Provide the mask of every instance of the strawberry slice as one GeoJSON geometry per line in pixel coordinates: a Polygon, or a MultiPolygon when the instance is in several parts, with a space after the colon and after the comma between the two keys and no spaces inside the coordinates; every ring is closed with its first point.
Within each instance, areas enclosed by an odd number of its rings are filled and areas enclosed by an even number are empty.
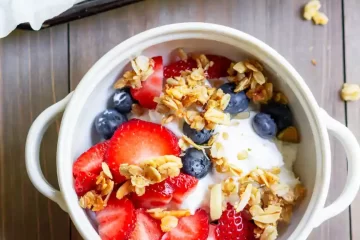
{"type": "Polygon", "coordinates": [[[158,221],[154,219],[142,209],[138,209],[135,211],[136,217],[136,221],[134,230],[132,232],[129,237],[129,240],[160,240],[163,234],[161,230],[159,221],[158,221]]]}
{"type": "Polygon", "coordinates": [[[173,201],[178,204],[181,204],[186,197],[189,193],[194,190],[198,183],[198,179],[192,176],[182,173],[181,172],[178,176],[170,178],[167,180],[173,189],[174,190],[173,197],[173,201]]]}
{"type": "Polygon", "coordinates": [[[206,55],[208,59],[214,63],[207,71],[207,76],[210,80],[211,79],[229,76],[228,75],[227,71],[232,61],[229,59],[225,57],[216,55],[206,55]]]}
{"type": "Polygon", "coordinates": [[[173,63],[169,65],[164,67],[164,77],[167,78],[179,76],[181,75],[181,71],[188,70],[192,70],[193,68],[197,68],[197,64],[195,60],[191,58],[190,58],[185,61],[181,60],[173,63]]]}
{"type": "Polygon", "coordinates": [[[169,130],[161,125],[136,119],[131,120],[122,124],[116,131],[110,141],[108,150],[106,156],[106,162],[109,166],[114,178],[115,182],[120,182],[125,179],[120,175],[119,170],[120,165],[125,163],[132,164],[139,164],[144,160],[154,157],[166,155],[173,155],[178,156],[181,151],[178,145],[178,140],[174,134],[169,130]]]}
{"type": "Polygon", "coordinates": [[[198,209],[194,215],[186,217],[181,218],[176,228],[173,228],[171,231],[164,234],[161,240],[185,240],[183,239],[190,240],[206,240],[209,234],[209,223],[208,214],[203,209],[198,209]]]}
{"type": "Polygon", "coordinates": [[[172,200],[173,194],[173,190],[169,183],[165,182],[167,181],[162,181],[162,182],[150,185],[151,186],[146,187],[145,191],[145,195],[139,196],[134,193],[131,194],[131,199],[137,208],[147,208],[145,209],[164,207],[172,200]]]}
{"type": "Polygon", "coordinates": [[[74,185],[75,191],[78,196],[82,196],[89,191],[95,189],[96,185],[96,179],[97,175],[93,173],[89,172],[79,172],[76,178],[75,177],[75,181],[74,185]]]}
{"type": "Polygon", "coordinates": [[[136,99],[139,102],[141,106],[151,109],[155,109],[157,104],[158,103],[154,102],[154,98],[159,96],[162,92],[163,86],[163,61],[161,56],[156,57],[152,58],[153,59],[155,63],[154,68],[154,73],[147,78],[146,81],[142,82],[142,87],[137,89],[130,89],[131,94],[135,100],[136,99]]]}
{"type": "Polygon", "coordinates": [[[109,200],[105,209],[96,213],[96,218],[99,224],[99,229],[98,227],[99,234],[102,240],[128,239],[127,238],[134,228],[136,218],[135,215],[135,211],[134,207],[132,203],[129,199],[125,198],[120,200],[116,198],[115,194],[112,194],[109,200]]]}
{"type": "Polygon", "coordinates": [[[104,141],[106,142],[99,143],[93,146],[85,152],[78,157],[78,158],[73,165],[73,174],[75,178],[79,175],[80,172],[84,172],[91,173],[98,175],[101,171],[101,163],[102,163],[104,159],[104,155],[107,150],[108,146],[108,141],[104,141]]]}

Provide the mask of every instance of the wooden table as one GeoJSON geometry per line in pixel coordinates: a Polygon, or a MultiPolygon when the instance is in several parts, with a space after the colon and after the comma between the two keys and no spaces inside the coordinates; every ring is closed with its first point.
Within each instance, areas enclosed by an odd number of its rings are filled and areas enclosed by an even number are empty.
{"type": "MultiPolygon", "coordinates": [[[[326,13],[330,20],[327,26],[316,26],[301,19],[301,9],[306,0],[208,0],[150,0],[74,22],[38,32],[15,31],[0,42],[0,240],[31,239],[48,240],[81,239],[66,213],[55,204],[41,195],[32,185],[25,170],[24,149],[27,132],[33,120],[47,107],[60,100],[73,90],[86,72],[104,53],[125,39],[144,30],[165,24],[189,21],[201,21],[227,25],[248,33],[262,40],[277,50],[294,65],[310,87],[321,107],[325,108],[331,116],[348,125],[360,140],[360,102],[346,104],[339,99],[338,92],[344,82],[360,82],[360,68],[358,62],[360,55],[359,41],[360,37],[360,2],[356,0],[345,0],[341,1],[323,0],[322,10],[326,13]],[[311,64],[311,59],[316,59],[316,67],[311,64]]],[[[360,239],[360,228],[351,225],[360,221],[360,195],[351,207],[338,216],[328,221],[313,231],[309,239],[337,240],[360,239]]],[[[60,119],[46,133],[41,152],[41,162],[44,175],[53,185],[57,186],[55,159],[57,137],[60,119]]],[[[328,203],[332,202],[341,192],[344,186],[347,170],[347,164],[343,149],[336,141],[332,141],[333,169],[328,203]]]]}

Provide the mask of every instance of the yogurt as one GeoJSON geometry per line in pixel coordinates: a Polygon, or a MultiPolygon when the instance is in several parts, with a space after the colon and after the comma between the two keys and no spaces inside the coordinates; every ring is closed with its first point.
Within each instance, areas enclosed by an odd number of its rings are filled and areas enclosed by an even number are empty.
{"type": "MultiPolygon", "coordinates": [[[[278,167],[282,170],[279,175],[281,183],[288,185],[291,189],[301,182],[295,176],[292,170],[293,164],[296,158],[298,148],[297,144],[286,143],[281,141],[274,141],[262,138],[252,129],[252,118],[256,115],[257,111],[251,111],[248,119],[232,119],[229,125],[217,125],[214,131],[218,136],[216,141],[221,143],[224,149],[224,156],[230,164],[233,164],[242,170],[244,175],[257,168],[268,169],[278,167]],[[240,160],[236,157],[240,151],[248,151],[248,156],[245,160],[240,160]]],[[[200,207],[209,211],[210,199],[210,193],[209,186],[218,183],[232,175],[225,173],[218,173],[214,168],[213,171],[203,178],[199,180],[198,184],[194,190],[190,193],[180,206],[173,206],[173,208],[182,209],[189,209],[192,214],[200,207]]],[[[147,110],[143,115],[139,117],[134,116],[130,118],[137,118],[159,124],[161,123],[162,115],[154,110],[147,110]]],[[[183,133],[182,129],[183,121],[178,119],[164,125],[164,126],[173,132],[177,137],[181,137],[183,133]]],[[[237,201],[239,197],[235,196],[234,198],[228,199],[231,202],[237,201]]]]}

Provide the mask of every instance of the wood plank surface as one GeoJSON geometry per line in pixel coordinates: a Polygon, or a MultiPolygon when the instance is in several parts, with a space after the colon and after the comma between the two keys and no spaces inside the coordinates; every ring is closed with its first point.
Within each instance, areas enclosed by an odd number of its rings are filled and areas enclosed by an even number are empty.
{"type": "MultiPolygon", "coordinates": [[[[356,0],[344,0],[344,20],[345,42],[345,50],[346,82],[351,83],[355,83],[360,84],[360,66],[358,60],[360,57],[360,45],[359,47],[360,33],[359,25],[360,23],[360,2],[356,0]]],[[[358,142],[360,142],[360,101],[355,102],[347,102],[347,124],[350,130],[356,135],[358,142]]],[[[360,228],[356,226],[360,220],[360,193],[357,197],[351,207],[352,235],[352,239],[360,239],[360,228]]]]}
{"type": "MultiPolygon", "coordinates": [[[[24,154],[26,137],[32,121],[47,107],[66,96],[68,92],[68,68],[67,45],[67,26],[65,25],[39,32],[26,32],[16,31],[4,39],[0,40],[0,240],[37,239],[62,240],[70,237],[69,218],[57,205],[40,194],[32,185],[27,175],[25,167],[25,158],[24,154]]],[[[41,165],[45,176],[53,185],[57,186],[56,168],[55,159],[57,136],[59,121],[52,125],[46,134],[41,149],[41,165]]]]}
{"type": "MultiPolygon", "coordinates": [[[[237,0],[219,1],[215,0],[201,1],[184,0],[180,1],[164,0],[148,0],[143,2],[74,22],[70,24],[70,74],[71,88],[74,88],[94,62],[114,46],[131,36],[147,29],[162,25],[179,22],[194,21],[201,21],[226,25],[246,32],[264,41],[277,50],[293,64],[309,85],[320,105],[326,109],[330,115],[342,122],[345,122],[345,114],[344,105],[338,97],[338,91],[343,81],[342,16],[342,10],[341,1],[322,1],[323,5],[322,9],[330,18],[329,24],[323,27],[314,25],[301,19],[301,7],[308,1],[300,0],[255,0],[251,1],[243,0],[237,0]],[[315,59],[318,63],[316,67],[311,64],[311,59],[315,59]]],[[[313,231],[309,239],[345,240],[350,238],[349,219],[349,211],[345,212],[329,221],[313,231]]],[[[335,199],[343,189],[346,175],[346,162],[344,152],[339,144],[332,140],[333,171],[328,203],[335,199]]],[[[73,228],[72,233],[72,239],[80,238],[73,228]]]]}

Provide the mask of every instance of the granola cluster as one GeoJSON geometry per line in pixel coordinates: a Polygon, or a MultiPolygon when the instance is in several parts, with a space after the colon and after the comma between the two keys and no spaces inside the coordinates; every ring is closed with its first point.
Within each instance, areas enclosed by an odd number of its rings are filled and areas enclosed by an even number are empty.
{"type": "Polygon", "coordinates": [[[229,75],[228,80],[237,84],[234,92],[239,92],[244,90],[249,89],[246,94],[254,103],[267,103],[273,96],[273,84],[267,81],[267,80],[263,73],[263,66],[258,62],[254,60],[248,60],[240,62],[235,64],[231,64],[230,68],[228,70],[229,75]]]}
{"type": "Polygon", "coordinates": [[[153,66],[154,68],[154,61],[151,59],[145,56],[139,56],[132,60],[131,61],[132,71],[126,71],[120,79],[115,82],[114,87],[116,89],[120,89],[126,87],[136,88],[140,88],[141,86],[141,82],[146,80],[154,71],[153,66]]]}
{"type": "Polygon", "coordinates": [[[151,209],[147,210],[147,213],[153,218],[161,221],[160,227],[163,232],[168,232],[170,231],[177,226],[179,219],[179,218],[189,216],[191,215],[190,211],[181,209],[179,210],[166,210],[159,208],[154,208],[156,209],[151,209]]]}
{"type": "Polygon", "coordinates": [[[323,13],[318,10],[321,8],[321,4],[319,0],[311,0],[305,5],[304,9],[303,18],[309,21],[312,19],[315,24],[318,25],[325,25],[327,24],[329,20],[327,16],[323,13]]]}
{"type": "Polygon", "coordinates": [[[158,103],[156,110],[160,113],[165,115],[162,123],[167,123],[171,121],[175,118],[184,118],[186,122],[194,129],[198,130],[207,129],[214,129],[217,124],[229,124],[230,120],[230,115],[224,111],[230,100],[230,94],[224,94],[222,90],[211,87],[206,84],[206,79],[205,72],[214,62],[209,61],[205,55],[202,54],[194,58],[197,60],[198,67],[191,70],[182,71],[181,76],[167,79],[165,84],[164,93],[159,97],[154,100],[158,103]]]}
{"type": "Polygon", "coordinates": [[[341,91],[341,96],[344,101],[355,101],[360,99],[360,85],[356,84],[347,83],[343,84],[343,87],[341,91]]]}
{"type": "Polygon", "coordinates": [[[107,204],[107,202],[114,188],[114,182],[112,179],[112,175],[107,164],[104,161],[102,164],[102,170],[103,170],[96,179],[96,189],[88,192],[86,193],[80,198],[79,203],[80,206],[85,209],[89,209],[93,211],[99,211],[105,208],[107,204]]]}
{"type": "Polygon", "coordinates": [[[293,189],[286,185],[279,183],[280,168],[274,168],[270,170],[256,169],[245,175],[240,177],[229,177],[220,183],[213,186],[211,190],[210,209],[212,220],[216,220],[221,216],[221,212],[225,209],[228,201],[235,196],[240,200],[233,203],[237,213],[245,209],[249,211],[257,227],[255,230],[256,237],[265,240],[275,240],[277,236],[277,224],[282,221],[289,224],[293,208],[297,201],[305,195],[305,190],[303,186],[299,184],[293,189]]]}
{"type": "Polygon", "coordinates": [[[135,192],[139,197],[145,193],[145,188],[151,184],[159,183],[169,177],[174,177],[180,175],[180,168],[182,168],[182,163],[180,158],[172,155],[166,155],[164,156],[157,157],[143,161],[140,165],[121,164],[119,170],[121,175],[125,176],[127,180],[118,190],[116,195],[119,200],[131,192],[135,192]]]}

